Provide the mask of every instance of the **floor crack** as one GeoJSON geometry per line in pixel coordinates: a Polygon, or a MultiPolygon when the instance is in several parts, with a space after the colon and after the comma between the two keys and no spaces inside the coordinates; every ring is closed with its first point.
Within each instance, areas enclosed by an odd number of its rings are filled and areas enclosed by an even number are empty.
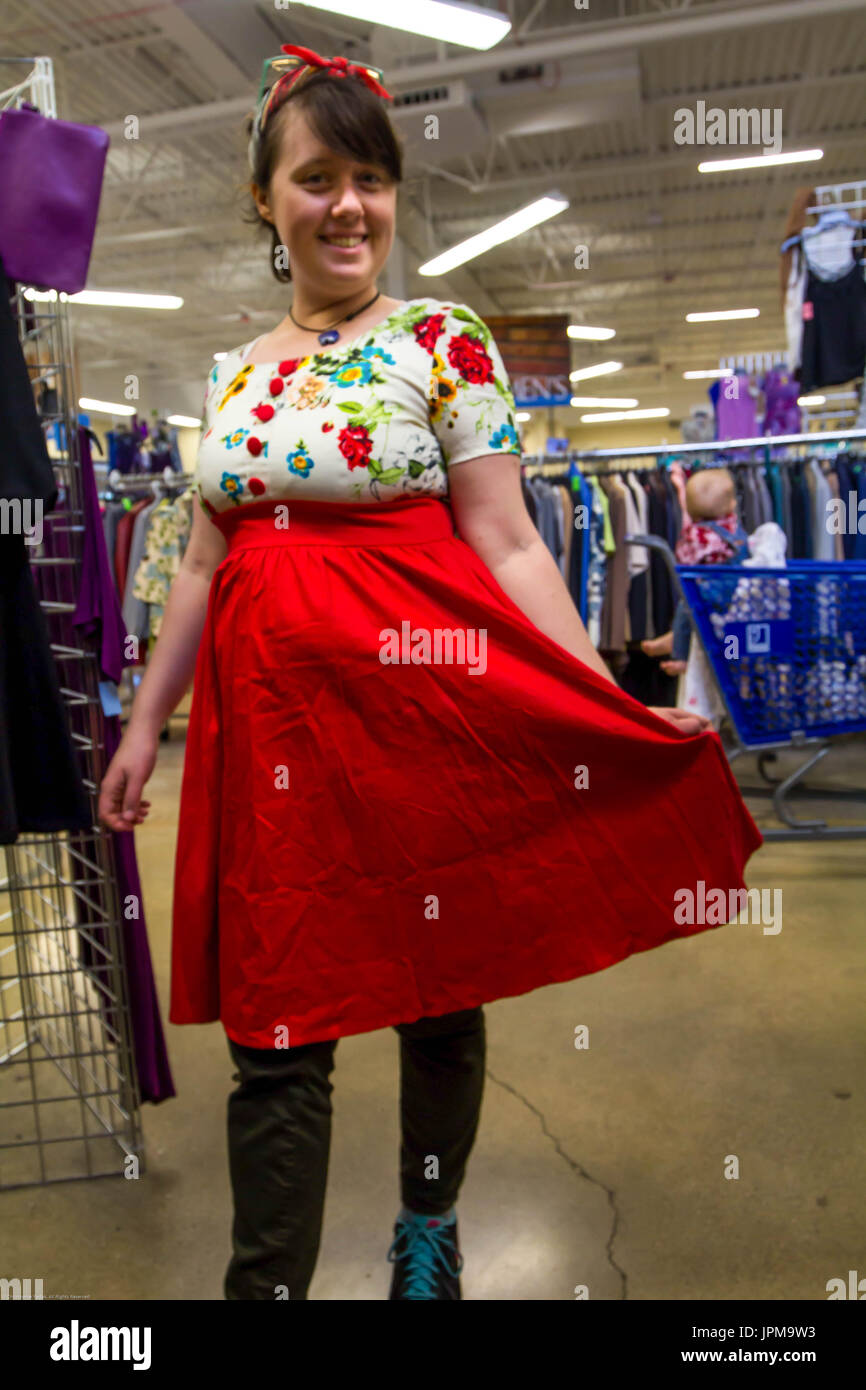
{"type": "Polygon", "coordinates": [[[559,1139],[549,1130],[544,1115],[531,1101],[514,1087],[494,1075],[489,1068],[485,1068],[486,1074],[494,1083],[506,1090],[521,1102],[538,1118],[543,1132],[552,1142],[557,1152],[580,1177],[599,1187],[606,1193],[613,1218],[612,1227],[606,1246],[607,1261],[620,1277],[622,1301],[627,1299],[627,1274],[616,1262],[613,1255],[613,1246],[620,1220],[615,1192],[598,1179],[589,1174],[585,1168],[565,1151],[559,1139]]]}

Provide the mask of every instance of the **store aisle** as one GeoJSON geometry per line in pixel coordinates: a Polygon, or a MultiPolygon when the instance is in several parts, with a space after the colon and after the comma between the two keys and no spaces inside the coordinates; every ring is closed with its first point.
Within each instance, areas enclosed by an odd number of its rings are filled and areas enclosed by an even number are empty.
{"type": "MultiPolygon", "coordinates": [[[[468,1300],[571,1300],[576,1285],[588,1285],[590,1299],[824,1299],[826,1280],[858,1267],[866,1241],[858,1157],[866,1143],[863,1057],[862,969],[864,870],[862,841],[764,847],[751,863],[750,886],[783,890],[783,927],[778,935],[764,935],[759,925],[732,926],[666,945],[599,974],[487,1006],[488,1074],[480,1135],[458,1207],[468,1300]],[[725,1180],[726,1155],[739,1158],[740,1180],[725,1180]],[[577,1026],[589,1026],[589,1049],[574,1050],[577,1026]]],[[[122,1300],[219,1300],[229,1248],[230,1205],[224,1119],[232,1066],[219,1024],[167,1029],[178,1098],[142,1111],[150,1168],[138,1182],[104,1179],[0,1194],[6,1263],[40,1274],[52,1293],[122,1300]]],[[[397,1208],[397,1038],[389,1031],[345,1038],[338,1043],[332,1158],[321,1253],[310,1296],[318,1300],[384,1300],[391,1275],[385,1257],[397,1208]]],[[[176,721],[148,790],[154,808],[137,841],[160,1000],[168,998],[170,890],[185,725],[176,721]]],[[[866,749],[858,742],[843,761],[854,785],[862,780],[866,749]]]]}

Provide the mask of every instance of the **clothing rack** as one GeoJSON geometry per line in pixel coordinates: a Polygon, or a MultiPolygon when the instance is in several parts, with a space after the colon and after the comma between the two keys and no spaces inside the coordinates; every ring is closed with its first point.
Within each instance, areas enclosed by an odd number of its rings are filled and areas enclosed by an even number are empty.
{"type": "Polygon", "coordinates": [[[780,363],[784,363],[786,356],[786,349],[781,349],[776,351],[755,352],[721,358],[719,362],[720,369],[735,369],[739,368],[750,373],[769,372],[780,363]]]}
{"type": "MultiPolygon", "coordinates": [[[[54,373],[63,450],[51,459],[59,492],[57,508],[45,517],[45,538],[29,555],[34,581],[47,626],[72,740],[93,812],[93,825],[84,831],[23,834],[4,848],[5,876],[0,871],[0,1190],[122,1174],[131,1157],[145,1170],[140,1119],[141,1096],[135,1062],[118,868],[112,837],[97,824],[96,803],[107,763],[106,726],[101,697],[99,637],[86,638],[71,624],[82,575],[86,512],[77,413],[78,397],[69,309],[64,297],[45,302],[36,309],[18,285],[13,300],[22,345],[31,348],[30,372],[40,372],[48,362],[54,373]],[[86,967],[80,952],[86,947],[90,955],[86,967]]],[[[2,106],[26,99],[49,117],[57,117],[51,58],[0,59],[30,66],[29,75],[0,96],[2,106]]]]}
{"type": "Polygon", "coordinates": [[[107,475],[105,487],[115,493],[136,489],[141,490],[153,484],[183,490],[194,482],[194,474],[178,473],[167,467],[159,473],[122,473],[118,470],[113,470],[107,475]]]}
{"type": "Polygon", "coordinates": [[[838,206],[844,210],[866,208],[866,181],[858,180],[853,182],[818,186],[815,187],[816,205],[807,209],[807,214],[818,214],[831,206],[838,206]]]}
{"type": "Polygon", "coordinates": [[[716,441],[694,444],[668,444],[649,446],[634,446],[589,451],[574,449],[565,456],[545,454],[524,456],[524,466],[528,468],[542,466],[546,469],[556,467],[559,472],[567,473],[572,463],[582,463],[624,458],[665,458],[671,455],[719,454],[744,450],[774,450],[781,446],[806,445],[817,447],[824,444],[852,440],[866,440],[866,428],[837,431],[818,431],[802,434],[763,436],[747,439],[716,441]]]}
{"type": "MultiPolygon", "coordinates": [[[[826,214],[830,210],[837,209],[850,215],[852,211],[866,208],[866,181],[859,180],[852,182],[817,186],[815,190],[816,204],[806,209],[806,216],[826,214]]],[[[802,233],[798,233],[787,238],[780,246],[780,251],[784,253],[802,241],[802,233]]],[[[861,235],[852,244],[856,246],[864,246],[864,239],[861,235]]],[[[850,218],[856,222],[862,222],[863,218],[850,218]]]]}

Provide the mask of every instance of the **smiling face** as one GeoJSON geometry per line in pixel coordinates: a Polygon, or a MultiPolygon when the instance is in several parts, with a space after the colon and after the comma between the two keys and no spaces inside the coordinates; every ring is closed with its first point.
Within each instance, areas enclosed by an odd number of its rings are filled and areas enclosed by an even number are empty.
{"type": "Polygon", "coordinates": [[[260,214],[276,226],[279,238],[287,248],[293,281],[298,288],[315,287],[315,297],[344,298],[373,284],[386,261],[395,235],[396,185],[383,168],[346,157],[330,149],[312,132],[300,108],[286,110],[279,152],[268,190],[254,189],[254,197],[260,214]],[[335,246],[334,240],[354,239],[358,244],[349,247],[335,246]]]}

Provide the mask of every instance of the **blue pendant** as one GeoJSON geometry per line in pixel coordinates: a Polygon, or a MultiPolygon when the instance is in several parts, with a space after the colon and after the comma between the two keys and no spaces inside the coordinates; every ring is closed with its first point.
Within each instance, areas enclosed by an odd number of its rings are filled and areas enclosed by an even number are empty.
{"type": "Polygon", "coordinates": [[[334,329],[322,332],[318,335],[318,339],[321,345],[326,346],[336,342],[341,335],[334,329]]]}

